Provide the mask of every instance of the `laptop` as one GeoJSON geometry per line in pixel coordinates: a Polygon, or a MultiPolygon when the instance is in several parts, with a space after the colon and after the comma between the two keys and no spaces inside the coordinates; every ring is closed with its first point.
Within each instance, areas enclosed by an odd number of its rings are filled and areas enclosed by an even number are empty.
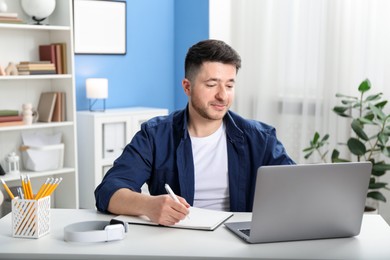
{"type": "Polygon", "coordinates": [[[359,235],[371,173],[372,166],[371,162],[351,162],[349,163],[341,163],[294,165],[263,166],[258,169],[256,183],[252,220],[245,222],[228,222],[224,224],[227,228],[249,243],[261,243],[318,239],[349,237],[359,235]]]}

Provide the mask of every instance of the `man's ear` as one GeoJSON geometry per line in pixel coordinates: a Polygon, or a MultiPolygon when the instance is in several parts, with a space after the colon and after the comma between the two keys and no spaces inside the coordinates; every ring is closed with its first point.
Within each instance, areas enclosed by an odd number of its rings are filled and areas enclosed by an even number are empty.
{"type": "Polygon", "coordinates": [[[183,78],[182,85],[183,89],[185,93],[187,96],[191,96],[191,82],[189,80],[185,78],[184,80],[183,78]]]}

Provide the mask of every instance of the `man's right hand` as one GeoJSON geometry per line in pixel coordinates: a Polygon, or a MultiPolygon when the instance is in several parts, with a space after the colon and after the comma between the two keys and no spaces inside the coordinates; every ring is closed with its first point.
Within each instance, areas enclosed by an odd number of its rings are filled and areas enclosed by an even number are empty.
{"type": "Polygon", "coordinates": [[[164,195],[153,196],[132,191],[128,189],[122,188],[115,192],[111,198],[108,207],[108,211],[113,214],[124,215],[135,215],[133,216],[146,215],[151,221],[161,225],[170,226],[175,224],[184,219],[189,213],[189,205],[184,198],[177,196],[180,202],[180,203],[173,200],[168,194],[164,195]]]}

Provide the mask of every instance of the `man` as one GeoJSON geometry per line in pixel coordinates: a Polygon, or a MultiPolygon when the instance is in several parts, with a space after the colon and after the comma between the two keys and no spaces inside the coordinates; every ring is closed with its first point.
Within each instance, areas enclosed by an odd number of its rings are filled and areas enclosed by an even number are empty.
{"type": "Polygon", "coordinates": [[[258,167],[265,165],[290,164],[294,163],[276,137],[275,129],[263,123],[242,118],[229,110],[234,98],[236,76],[241,64],[240,56],[226,43],[216,40],[204,40],[189,48],[185,61],[185,77],[182,82],[183,89],[188,98],[188,104],[186,109],[174,112],[167,116],[154,118],[143,124],[140,130],[126,147],[95,191],[96,203],[98,210],[115,214],[146,215],[154,222],[164,225],[173,225],[187,216],[190,205],[218,210],[235,211],[252,211],[256,175],[258,167]],[[180,202],[174,201],[166,192],[164,184],[169,184],[175,194],[177,194],[180,202]],[[145,182],[148,184],[150,195],[141,193],[141,187],[145,182]]]}

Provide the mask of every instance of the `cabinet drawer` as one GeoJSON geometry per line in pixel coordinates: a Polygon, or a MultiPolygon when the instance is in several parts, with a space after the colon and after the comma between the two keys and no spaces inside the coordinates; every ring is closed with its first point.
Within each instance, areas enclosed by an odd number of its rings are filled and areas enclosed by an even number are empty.
{"type": "Polygon", "coordinates": [[[118,157],[122,152],[126,144],[126,135],[125,131],[126,127],[126,122],[117,122],[113,123],[105,123],[102,125],[103,139],[103,144],[102,151],[103,159],[111,158],[114,159],[118,157]]]}

